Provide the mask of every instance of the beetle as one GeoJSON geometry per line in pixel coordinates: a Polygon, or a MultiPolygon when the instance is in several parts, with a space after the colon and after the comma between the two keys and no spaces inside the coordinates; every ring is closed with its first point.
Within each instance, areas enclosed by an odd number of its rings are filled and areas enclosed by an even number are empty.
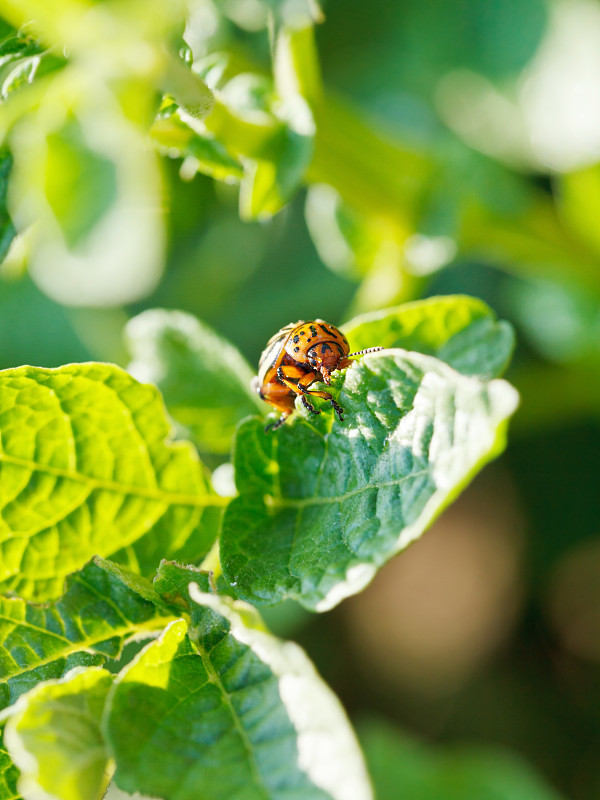
{"type": "Polygon", "coordinates": [[[274,430],[282,425],[294,410],[295,397],[300,396],[303,404],[311,414],[321,413],[310,401],[310,397],[319,397],[329,401],[340,421],[343,421],[343,410],[329,392],[310,388],[317,380],[331,384],[331,374],[334,370],[349,366],[351,357],[385,349],[378,346],[350,354],[346,336],[336,327],[320,319],[309,321],[298,321],[284,326],[270,338],[259,359],[258,375],[254,378],[252,385],[262,399],[282,413],[279,419],[267,426],[264,431],[274,430]]]}

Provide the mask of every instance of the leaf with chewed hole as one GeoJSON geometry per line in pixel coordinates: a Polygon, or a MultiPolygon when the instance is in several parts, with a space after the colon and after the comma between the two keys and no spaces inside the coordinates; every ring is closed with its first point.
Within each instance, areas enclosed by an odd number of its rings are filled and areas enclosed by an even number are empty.
{"type": "Polygon", "coordinates": [[[506,422],[517,406],[517,392],[505,381],[486,382],[460,374],[438,359],[405,350],[388,350],[365,356],[335,378],[331,389],[344,411],[344,422],[338,421],[324,400],[315,402],[323,412],[316,417],[298,409],[290,421],[275,433],[264,433],[263,422],[255,418],[241,423],[235,445],[235,470],[238,495],[225,512],[220,549],[223,572],[240,597],[251,602],[271,604],[291,597],[312,610],[327,610],[364,587],[384,563],[418,537],[485,463],[504,448],[506,422]]]}

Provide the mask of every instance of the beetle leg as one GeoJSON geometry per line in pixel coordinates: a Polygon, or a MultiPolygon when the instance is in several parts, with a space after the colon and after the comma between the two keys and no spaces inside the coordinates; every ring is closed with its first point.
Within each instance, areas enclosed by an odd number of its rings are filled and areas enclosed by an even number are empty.
{"type": "Polygon", "coordinates": [[[277,429],[282,425],[283,425],[285,421],[288,417],[291,412],[283,413],[277,420],[267,425],[264,429],[266,433],[273,431],[277,429]]]}
{"type": "MultiPolygon", "coordinates": [[[[278,380],[295,393],[301,396],[303,404],[312,414],[321,414],[320,410],[315,409],[314,407],[304,395],[310,394],[301,383],[306,380],[307,374],[297,366],[288,365],[278,367],[277,374],[278,380]]],[[[310,377],[310,382],[313,382],[317,377],[316,373],[308,373],[310,377]]]]}
{"type": "Polygon", "coordinates": [[[339,421],[343,422],[344,420],[342,407],[332,398],[330,398],[330,403],[334,409],[335,412],[339,420],[339,421]]]}
{"type": "Polygon", "coordinates": [[[294,401],[295,393],[291,392],[289,388],[281,383],[277,380],[275,374],[271,373],[267,380],[259,388],[259,396],[276,410],[281,413],[281,417],[274,422],[266,426],[265,430],[266,432],[280,427],[294,410],[294,401]]]}
{"type": "Polygon", "coordinates": [[[343,410],[333,398],[329,392],[324,391],[312,390],[309,388],[312,383],[321,378],[315,371],[310,373],[306,373],[298,382],[298,387],[303,394],[303,398],[306,395],[318,396],[329,401],[340,421],[343,421],[343,410]]]}
{"type": "Polygon", "coordinates": [[[314,408],[308,397],[317,396],[329,401],[340,421],[343,421],[343,410],[328,391],[312,390],[309,387],[316,381],[321,380],[322,376],[318,372],[314,371],[306,373],[297,366],[289,365],[279,366],[277,373],[277,377],[280,382],[297,394],[301,395],[303,404],[311,413],[319,414],[320,410],[314,408]]]}
{"type": "Polygon", "coordinates": [[[301,394],[301,399],[303,404],[310,412],[314,414],[318,414],[321,413],[320,410],[315,409],[315,408],[310,402],[307,398],[305,394],[301,394]]]}

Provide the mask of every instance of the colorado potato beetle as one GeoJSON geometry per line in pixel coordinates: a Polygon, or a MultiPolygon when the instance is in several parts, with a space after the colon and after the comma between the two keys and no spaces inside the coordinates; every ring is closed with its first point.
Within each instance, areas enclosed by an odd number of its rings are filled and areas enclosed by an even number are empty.
{"type": "Polygon", "coordinates": [[[304,406],[313,414],[320,413],[310,401],[310,397],[320,397],[329,401],[340,421],[343,421],[343,410],[329,392],[310,388],[314,382],[321,381],[330,384],[332,371],[349,366],[351,357],[384,349],[380,346],[350,354],[348,340],[339,329],[323,320],[318,319],[311,321],[300,321],[286,325],[271,337],[260,357],[258,373],[253,382],[253,387],[262,399],[281,412],[280,418],[266,427],[266,431],[273,430],[281,426],[293,411],[295,398],[299,395],[304,406]]]}

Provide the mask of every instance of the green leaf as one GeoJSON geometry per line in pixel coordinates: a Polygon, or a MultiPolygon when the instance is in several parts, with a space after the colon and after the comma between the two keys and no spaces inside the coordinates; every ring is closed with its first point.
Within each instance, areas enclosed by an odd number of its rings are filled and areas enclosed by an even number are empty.
{"type": "Polygon", "coordinates": [[[130,375],[112,365],[90,363],[47,369],[27,367],[0,372],[0,427],[2,431],[0,470],[3,492],[1,501],[0,588],[31,598],[51,598],[60,595],[64,576],[80,568],[94,554],[108,556],[129,545],[144,572],[153,571],[162,556],[169,556],[192,539],[199,553],[206,553],[214,540],[223,499],[210,494],[197,455],[189,443],[170,443],[171,432],[157,389],[139,384],[130,375]]]}
{"type": "Polygon", "coordinates": [[[244,164],[244,174],[240,189],[240,215],[245,219],[268,219],[279,211],[290,199],[299,186],[312,159],[315,127],[311,110],[304,98],[296,93],[279,99],[273,94],[270,82],[252,73],[242,73],[229,80],[217,97],[217,102],[204,122],[207,129],[229,152],[244,164]]]}
{"type": "Polygon", "coordinates": [[[2,262],[7,254],[11,244],[16,235],[16,231],[9,214],[7,207],[7,199],[8,181],[12,167],[12,156],[5,151],[0,154],[0,262],[2,262]]]}
{"type": "Polygon", "coordinates": [[[11,93],[22,85],[26,85],[31,82],[40,62],[40,57],[44,50],[34,39],[20,34],[12,34],[0,42],[0,96],[4,102],[11,93]]]}
{"type": "MultiPolygon", "coordinates": [[[[104,568],[92,563],[68,578],[66,592],[60,600],[44,605],[35,605],[16,598],[0,598],[0,709],[13,703],[20,696],[40,681],[59,678],[75,666],[90,666],[103,663],[106,657],[119,657],[124,641],[142,632],[164,627],[169,614],[157,610],[154,604],[159,599],[155,594],[153,603],[140,592],[125,586],[121,574],[115,575],[115,566],[104,562],[104,568]]],[[[153,590],[148,582],[148,594],[153,590]]],[[[144,579],[136,576],[138,583],[144,579]]]]}
{"type": "Polygon", "coordinates": [[[278,131],[272,142],[273,157],[269,159],[257,159],[246,162],[245,174],[240,187],[240,216],[244,219],[268,219],[282,209],[300,186],[313,155],[314,122],[309,107],[300,95],[287,97],[277,108],[277,115],[285,123],[278,131]]]}
{"type": "Polygon", "coordinates": [[[244,417],[262,410],[263,403],[250,388],[253,371],[236,348],[194,317],[182,312],[157,309],[146,311],[129,321],[126,330],[126,342],[133,359],[128,368],[131,373],[142,380],[155,383],[163,395],[169,411],[184,433],[192,438],[201,450],[220,453],[228,453],[236,424],[244,417]]]}
{"type": "Polygon", "coordinates": [[[332,418],[332,411],[305,420],[301,411],[277,432],[266,434],[259,419],[246,420],[238,430],[234,456],[238,497],[232,501],[224,516],[220,550],[223,572],[242,599],[270,604],[291,596],[313,610],[326,610],[364,587],[383,563],[416,539],[486,462],[504,449],[506,421],[517,405],[517,393],[504,381],[483,382],[462,375],[430,356],[395,349],[363,357],[335,380],[334,393],[345,413],[344,423],[332,418]]]}
{"type": "Polygon", "coordinates": [[[3,731],[0,727],[0,800],[22,800],[17,789],[17,783],[19,772],[12,760],[3,742],[3,731]]]}
{"type": "Polygon", "coordinates": [[[47,136],[47,169],[54,179],[46,185],[46,196],[51,209],[60,226],[67,245],[74,250],[80,245],[116,201],[117,195],[117,172],[115,163],[104,154],[93,150],[86,143],[82,126],[76,118],[70,115],[61,128],[47,136]],[[90,185],[94,187],[93,195],[89,193],[90,185]]]}
{"type": "Polygon", "coordinates": [[[296,20],[296,25],[282,28],[275,43],[273,68],[275,81],[278,93],[282,97],[288,97],[298,94],[305,98],[309,104],[319,102],[322,98],[323,91],[319,61],[314,32],[313,24],[298,25],[296,20]]]}
{"type": "Polygon", "coordinates": [[[4,102],[10,98],[11,94],[33,83],[35,79],[61,68],[66,64],[65,59],[57,57],[53,53],[46,51],[31,40],[15,37],[14,44],[6,42],[0,47],[0,96],[4,102]],[[11,51],[7,52],[11,47],[11,51]]]}
{"type": "Polygon", "coordinates": [[[504,371],[510,359],[514,346],[514,333],[509,323],[497,320],[491,309],[482,301],[473,297],[456,295],[437,297],[359,316],[342,327],[349,340],[352,352],[376,346],[400,348],[434,356],[442,360],[461,373],[487,379],[500,376],[504,371]]]}
{"type": "Polygon", "coordinates": [[[112,684],[112,676],[105,670],[98,668],[77,668],[61,680],[43,683],[19,699],[6,725],[5,740],[8,749],[21,774],[17,785],[24,797],[47,797],[59,800],[100,800],[107,786],[108,755],[100,730],[100,721],[107,694],[112,684]]]}
{"type": "MultiPolygon", "coordinates": [[[[312,239],[322,261],[331,269],[355,280],[363,277],[379,263],[387,263],[390,259],[390,254],[394,246],[395,226],[387,224],[379,218],[372,219],[367,215],[359,212],[344,202],[341,196],[333,187],[326,184],[313,184],[308,189],[306,197],[305,215],[308,228],[312,239]]],[[[401,270],[402,252],[398,244],[396,244],[397,255],[395,268],[401,270]]]]}
{"type": "Polygon", "coordinates": [[[151,129],[151,134],[164,154],[188,157],[190,163],[193,163],[196,170],[211,177],[228,183],[239,182],[244,174],[244,168],[240,161],[232,156],[223,143],[209,133],[203,125],[198,125],[195,120],[180,111],[175,102],[160,111],[151,129]]]}
{"type": "Polygon", "coordinates": [[[539,777],[518,757],[500,749],[464,746],[455,748],[435,749],[426,746],[383,723],[372,722],[364,726],[361,738],[375,786],[378,800],[396,800],[401,797],[419,800],[559,800],[559,795],[539,777]]]}
{"type": "Polygon", "coordinates": [[[303,651],[294,644],[281,642],[266,632],[247,625],[248,611],[214,597],[194,591],[193,598],[203,606],[187,636],[184,620],[172,623],[158,640],[150,645],[118,676],[108,701],[105,728],[116,764],[115,783],[119,788],[173,800],[282,800],[289,797],[305,800],[367,800],[371,797],[360,752],[340,705],[318,676],[303,651]]]}
{"type": "Polygon", "coordinates": [[[197,568],[189,566],[184,567],[174,562],[162,561],[153,582],[154,589],[166,603],[178,607],[186,612],[190,612],[190,602],[188,588],[191,582],[200,586],[202,591],[206,592],[210,590],[208,573],[197,568]]]}
{"type": "Polygon", "coordinates": [[[155,287],[163,268],[162,189],[156,154],[148,147],[145,135],[119,114],[117,103],[107,96],[105,86],[89,79],[85,86],[85,96],[95,96],[95,103],[83,103],[81,82],[73,70],[67,68],[51,81],[52,91],[38,91],[36,106],[28,114],[19,113],[18,96],[12,105],[18,118],[10,133],[9,142],[14,159],[11,181],[11,215],[18,232],[32,227],[30,273],[40,288],[59,302],[68,305],[113,306],[136,300],[155,287]]]}
{"type": "Polygon", "coordinates": [[[238,182],[242,179],[244,172],[241,163],[230,155],[224,146],[217,140],[208,136],[193,135],[189,141],[185,150],[185,154],[191,156],[197,163],[197,170],[202,173],[221,181],[230,182],[238,182]]]}
{"type": "Polygon", "coordinates": [[[0,64],[2,67],[16,59],[39,54],[43,52],[43,48],[31,37],[17,33],[12,33],[0,42],[0,64]]]}
{"type": "Polygon", "coordinates": [[[570,227],[597,255],[600,251],[600,236],[595,222],[600,206],[600,170],[597,163],[563,175],[557,175],[557,190],[559,209],[564,220],[570,227]]]}

